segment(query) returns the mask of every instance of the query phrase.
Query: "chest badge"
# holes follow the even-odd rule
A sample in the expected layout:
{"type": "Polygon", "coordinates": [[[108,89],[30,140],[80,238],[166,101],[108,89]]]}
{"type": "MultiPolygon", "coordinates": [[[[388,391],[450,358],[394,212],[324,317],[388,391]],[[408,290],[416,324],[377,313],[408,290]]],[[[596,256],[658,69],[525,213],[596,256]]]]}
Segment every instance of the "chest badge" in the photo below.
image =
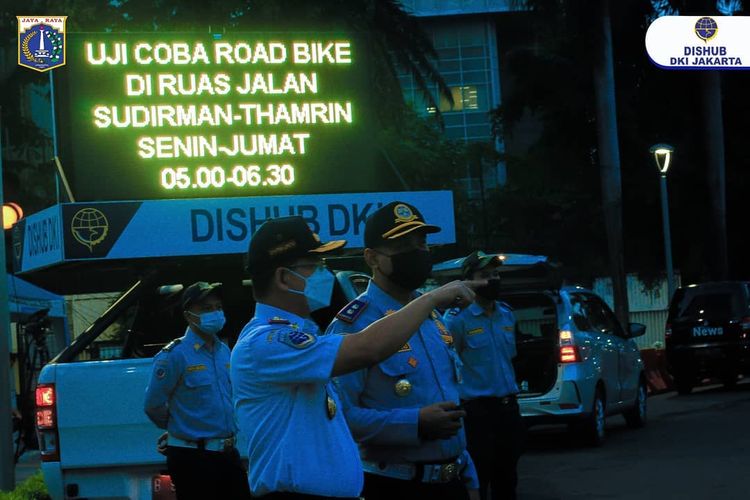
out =
{"type": "Polygon", "coordinates": [[[418,364],[418,360],[415,357],[411,356],[410,356],[407,362],[412,368],[416,368],[418,364]]]}
{"type": "Polygon", "coordinates": [[[413,350],[408,342],[398,351],[399,353],[403,352],[407,352],[413,350]]]}
{"type": "Polygon", "coordinates": [[[326,410],[328,418],[332,420],[335,416],[337,412],[337,405],[334,399],[328,394],[326,394],[326,410]]]}
{"type": "Polygon", "coordinates": [[[410,381],[406,379],[401,379],[395,383],[394,389],[395,393],[400,397],[404,397],[408,396],[411,392],[413,387],[410,381]]]}

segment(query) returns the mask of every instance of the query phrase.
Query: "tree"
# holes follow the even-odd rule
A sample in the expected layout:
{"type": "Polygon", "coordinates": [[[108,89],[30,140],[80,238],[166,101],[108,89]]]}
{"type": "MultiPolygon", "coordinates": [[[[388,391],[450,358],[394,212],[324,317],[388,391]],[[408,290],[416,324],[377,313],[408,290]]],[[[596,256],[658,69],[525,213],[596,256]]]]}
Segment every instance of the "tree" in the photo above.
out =
{"type": "MultiPolygon", "coordinates": [[[[704,71],[702,75],[702,97],[701,101],[705,127],[705,139],[707,159],[707,180],[711,195],[711,209],[713,225],[713,260],[712,271],[713,279],[724,280],[728,278],[729,270],[726,211],[726,176],[721,76],[720,71],[704,71]]],[[[715,14],[732,15],[744,9],[741,0],[661,0],[653,3],[657,15],[661,13],[695,15],[715,14]]]]}
{"type": "MultiPolygon", "coordinates": [[[[593,111],[592,119],[596,126],[598,147],[591,151],[598,159],[601,183],[601,202],[609,259],[609,270],[613,283],[616,314],[621,321],[627,323],[628,309],[625,276],[622,217],[622,197],[612,47],[611,23],[609,12],[609,0],[597,1],[593,8],[587,3],[574,0],[557,2],[549,0],[526,0],[519,3],[553,27],[553,31],[547,32],[543,50],[549,50],[552,61],[569,57],[561,50],[561,46],[569,47],[572,39],[594,49],[587,57],[576,59],[577,66],[570,77],[579,79],[581,75],[574,73],[584,67],[584,88],[591,89],[595,96],[594,105],[585,111],[593,111]]],[[[510,118],[510,123],[521,116],[520,109],[510,113],[505,110],[495,111],[495,119],[499,124],[498,129],[510,118]]],[[[578,48],[576,54],[581,55],[578,48]]]]}

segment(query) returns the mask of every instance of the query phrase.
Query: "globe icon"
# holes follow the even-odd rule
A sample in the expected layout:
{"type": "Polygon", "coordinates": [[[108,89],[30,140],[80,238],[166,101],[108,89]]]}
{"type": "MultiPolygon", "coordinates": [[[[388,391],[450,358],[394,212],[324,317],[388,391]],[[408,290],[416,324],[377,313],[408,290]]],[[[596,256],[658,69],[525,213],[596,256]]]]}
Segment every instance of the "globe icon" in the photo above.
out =
{"type": "Polygon", "coordinates": [[[71,223],[71,230],[74,237],[77,241],[92,251],[94,246],[100,243],[106,238],[109,227],[108,221],[105,215],[99,210],[92,208],[84,208],[77,212],[73,217],[71,223]]]}
{"type": "Polygon", "coordinates": [[[718,32],[718,26],[715,20],[710,17],[703,17],[698,19],[695,25],[695,32],[698,37],[706,42],[716,36],[718,32]]]}

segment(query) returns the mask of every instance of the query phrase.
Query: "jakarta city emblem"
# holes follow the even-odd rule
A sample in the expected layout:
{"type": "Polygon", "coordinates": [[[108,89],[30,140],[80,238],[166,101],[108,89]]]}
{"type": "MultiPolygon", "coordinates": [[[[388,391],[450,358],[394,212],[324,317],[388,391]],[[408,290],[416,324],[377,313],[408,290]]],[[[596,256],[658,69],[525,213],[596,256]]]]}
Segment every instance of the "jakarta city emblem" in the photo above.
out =
{"type": "Polygon", "coordinates": [[[65,27],[67,16],[17,16],[18,24],[18,64],[36,71],[43,72],[65,65],[66,53],[65,27]]]}

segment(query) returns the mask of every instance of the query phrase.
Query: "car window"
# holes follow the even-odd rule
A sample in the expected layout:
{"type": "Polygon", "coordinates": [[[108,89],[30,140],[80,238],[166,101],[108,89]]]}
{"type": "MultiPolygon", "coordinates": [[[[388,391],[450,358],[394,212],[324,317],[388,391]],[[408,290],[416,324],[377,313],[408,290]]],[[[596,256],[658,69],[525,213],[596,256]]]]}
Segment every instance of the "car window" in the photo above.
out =
{"type": "Polygon", "coordinates": [[[597,319],[600,329],[603,333],[612,334],[622,337],[625,335],[615,315],[606,303],[598,297],[590,296],[589,298],[593,304],[591,309],[596,311],[597,319]]]}
{"type": "Polygon", "coordinates": [[[669,316],[671,320],[716,319],[726,319],[740,317],[748,312],[745,303],[745,284],[741,287],[735,286],[724,285],[720,286],[701,286],[678,289],[670,306],[669,316]]]}
{"type": "Polygon", "coordinates": [[[595,296],[587,294],[571,294],[570,298],[572,310],[571,314],[573,322],[579,330],[618,335],[623,337],[624,333],[615,316],[603,300],[595,296]]]}
{"type": "Polygon", "coordinates": [[[593,329],[588,319],[587,311],[589,307],[586,298],[583,294],[570,294],[571,310],[571,317],[577,329],[581,331],[592,331],[593,329]]]}

